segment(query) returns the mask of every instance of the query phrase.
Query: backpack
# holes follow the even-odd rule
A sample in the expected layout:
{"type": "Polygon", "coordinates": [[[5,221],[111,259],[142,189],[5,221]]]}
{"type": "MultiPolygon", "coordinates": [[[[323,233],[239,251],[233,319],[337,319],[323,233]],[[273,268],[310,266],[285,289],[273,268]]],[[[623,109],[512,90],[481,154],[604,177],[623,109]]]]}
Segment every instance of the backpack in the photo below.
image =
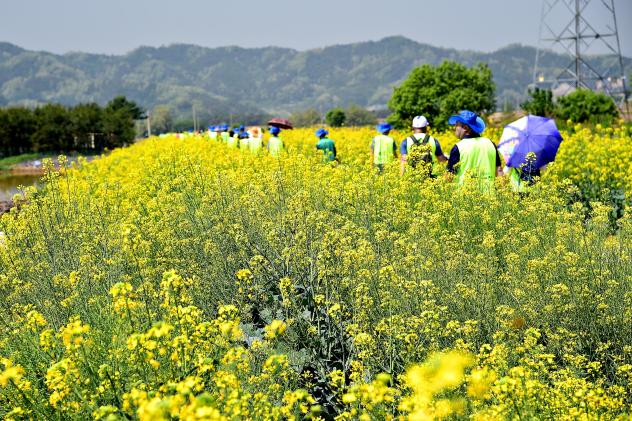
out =
{"type": "Polygon", "coordinates": [[[424,134],[424,137],[421,139],[417,139],[414,135],[407,138],[405,141],[408,142],[408,138],[412,140],[413,144],[410,149],[408,156],[408,162],[410,163],[411,167],[416,168],[417,164],[422,163],[426,166],[431,167],[432,165],[432,150],[429,144],[431,137],[430,135],[424,134]]]}

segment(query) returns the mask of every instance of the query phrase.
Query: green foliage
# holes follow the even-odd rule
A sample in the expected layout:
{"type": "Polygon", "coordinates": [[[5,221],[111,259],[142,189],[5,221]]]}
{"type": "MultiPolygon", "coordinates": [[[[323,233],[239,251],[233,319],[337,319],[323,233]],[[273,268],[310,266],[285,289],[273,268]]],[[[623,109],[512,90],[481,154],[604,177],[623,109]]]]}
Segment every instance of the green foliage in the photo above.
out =
{"type": "Polygon", "coordinates": [[[108,103],[106,107],[106,111],[114,112],[118,112],[122,114],[127,116],[133,120],[136,120],[145,118],[144,112],[135,102],[127,100],[126,96],[119,95],[113,99],[108,103]]]}
{"type": "Polygon", "coordinates": [[[487,113],[493,110],[495,86],[490,68],[485,64],[480,63],[472,68],[450,61],[444,61],[440,66],[425,65],[415,68],[401,85],[395,89],[389,103],[389,108],[394,111],[388,120],[398,127],[409,127],[413,117],[417,115],[425,115],[432,126],[438,129],[446,128],[449,116],[463,109],[467,109],[480,113],[487,113]]]}
{"type": "Polygon", "coordinates": [[[95,150],[100,151],[107,147],[111,148],[124,145],[132,141],[135,135],[134,119],[144,116],[143,112],[137,104],[122,97],[117,97],[104,108],[95,103],[81,104],[70,108],[59,104],[47,104],[33,110],[20,107],[0,109],[0,156],[10,156],[33,152],[62,152],[95,150]]]}
{"type": "Polygon", "coordinates": [[[0,109],[0,153],[5,156],[25,153],[32,150],[31,134],[35,131],[35,120],[33,111],[28,108],[17,108],[0,109]]]}
{"type": "Polygon", "coordinates": [[[552,117],[555,115],[556,109],[556,105],[553,101],[552,90],[541,89],[536,87],[535,89],[528,92],[530,99],[521,104],[521,107],[530,114],[539,116],[552,117]]]}
{"type": "Polygon", "coordinates": [[[74,149],[84,150],[93,149],[102,149],[105,145],[105,138],[103,132],[103,115],[104,111],[94,102],[89,104],[81,104],[75,107],[71,110],[70,115],[73,133],[75,137],[74,149]]]}
{"type": "Polygon", "coordinates": [[[317,125],[321,123],[322,119],[321,114],[315,109],[311,108],[306,110],[300,111],[296,111],[290,115],[290,120],[295,127],[305,127],[310,126],[317,125]]]}
{"type": "Polygon", "coordinates": [[[151,114],[151,119],[152,133],[167,133],[172,131],[174,126],[173,116],[171,109],[168,105],[157,105],[151,114]]]}
{"type": "Polygon", "coordinates": [[[325,118],[326,123],[332,127],[340,127],[344,125],[346,120],[346,115],[344,110],[340,108],[335,108],[328,111],[325,118]]]}
{"type": "Polygon", "coordinates": [[[69,112],[66,108],[58,104],[48,104],[33,111],[37,123],[36,129],[32,136],[33,150],[37,152],[48,152],[56,150],[70,150],[73,144],[72,125],[69,112]]]}
{"type": "Polygon", "coordinates": [[[372,125],[376,123],[376,115],[372,112],[364,108],[354,104],[352,104],[345,110],[346,120],[345,122],[347,126],[365,126],[372,125]]]}
{"type": "Polygon", "coordinates": [[[564,120],[570,120],[577,123],[587,122],[598,123],[609,123],[619,115],[618,109],[610,97],[604,94],[585,89],[579,89],[569,94],[558,99],[558,109],[556,113],[557,117],[564,120]]]}

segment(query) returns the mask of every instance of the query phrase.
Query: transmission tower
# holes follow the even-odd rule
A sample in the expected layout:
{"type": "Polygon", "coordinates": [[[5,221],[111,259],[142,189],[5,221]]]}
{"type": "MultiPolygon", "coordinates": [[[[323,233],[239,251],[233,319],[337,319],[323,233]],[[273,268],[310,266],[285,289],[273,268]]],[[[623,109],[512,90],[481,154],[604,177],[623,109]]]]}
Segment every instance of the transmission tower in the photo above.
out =
{"type": "Polygon", "coordinates": [[[622,111],[629,115],[628,92],[617,26],[614,0],[543,0],[540,27],[539,43],[534,68],[534,86],[551,89],[556,96],[564,95],[575,89],[584,88],[605,93],[610,96],[622,111]],[[556,51],[562,50],[569,58],[568,62],[545,66],[542,59],[544,55],[549,54],[551,50],[556,51]]]}

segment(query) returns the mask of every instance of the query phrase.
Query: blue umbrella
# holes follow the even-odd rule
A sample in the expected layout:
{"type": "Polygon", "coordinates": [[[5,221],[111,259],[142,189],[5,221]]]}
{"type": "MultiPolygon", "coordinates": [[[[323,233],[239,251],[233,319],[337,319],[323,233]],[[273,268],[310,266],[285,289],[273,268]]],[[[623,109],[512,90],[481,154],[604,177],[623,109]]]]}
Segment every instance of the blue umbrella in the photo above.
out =
{"type": "Polygon", "coordinates": [[[503,156],[508,167],[520,168],[527,165],[534,169],[540,168],[554,160],[561,142],[563,139],[559,132],[553,119],[531,115],[528,115],[506,126],[499,142],[498,149],[503,156]],[[535,154],[535,159],[531,158],[527,161],[527,155],[531,153],[535,154]]]}

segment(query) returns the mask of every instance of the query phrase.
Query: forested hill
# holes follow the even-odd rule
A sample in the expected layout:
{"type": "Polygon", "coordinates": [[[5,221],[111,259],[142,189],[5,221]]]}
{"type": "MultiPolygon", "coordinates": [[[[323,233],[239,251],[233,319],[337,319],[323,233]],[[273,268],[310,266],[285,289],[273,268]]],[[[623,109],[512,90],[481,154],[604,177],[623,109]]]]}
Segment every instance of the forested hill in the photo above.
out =
{"type": "MultiPolygon", "coordinates": [[[[333,46],[305,51],[273,47],[250,49],[235,47],[209,48],[183,44],[157,48],[143,47],[121,56],[74,53],[59,55],[25,50],[9,43],[0,43],[0,105],[30,104],[57,102],[69,105],[93,101],[103,104],[121,93],[147,109],[162,104],[172,105],[177,114],[189,113],[193,101],[200,109],[215,115],[254,113],[263,111],[282,114],[301,109],[314,108],[324,111],[334,106],[351,104],[379,107],[386,104],[394,86],[401,82],[413,67],[424,63],[437,64],[445,60],[453,60],[468,65],[483,61],[490,65],[497,85],[498,105],[502,105],[506,99],[516,104],[532,79],[535,48],[525,46],[511,45],[491,53],[438,48],[401,37],[390,37],[378,41],[333,46]]],[[[559,68],[568,65],[568,59],[550,52],[540,59],[544,66],[559,68]]],[[[632,68],[632,59],[626,58],[626,75],[632,68]]],[[[603,57],[599,60],[605,67],[612,58],[603,57]]]]}

